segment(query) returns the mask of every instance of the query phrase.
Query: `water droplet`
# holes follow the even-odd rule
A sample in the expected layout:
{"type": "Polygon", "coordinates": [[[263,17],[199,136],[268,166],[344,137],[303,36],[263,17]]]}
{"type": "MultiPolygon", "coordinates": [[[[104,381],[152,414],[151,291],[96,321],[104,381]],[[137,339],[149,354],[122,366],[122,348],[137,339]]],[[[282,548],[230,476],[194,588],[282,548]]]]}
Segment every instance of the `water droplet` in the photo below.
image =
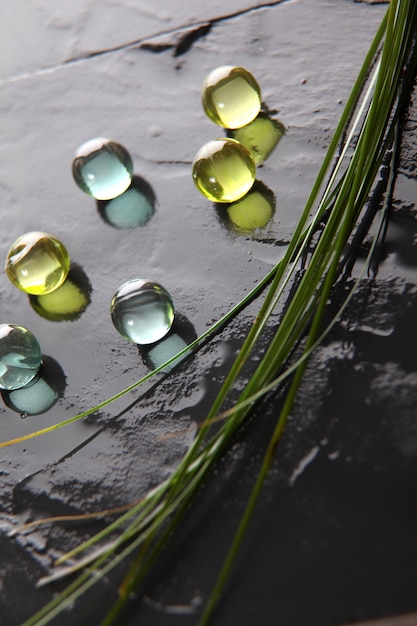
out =
{"type": "Polygon", "coordinates": [[[205,144],[199,151],[194,160],[192,174],[195,183],[200,192],[212,201],[224,203],[239,200],[251,189],[255,180],[256,170],[255,164],[248,150],[237,141],[232,139],[215,139],[205,144]]]}
{"type": "Polygon", "coordinates": [[[77,185],[86,193],[99,200],[107,200],[115,198],[124,192],[130,185],[133,172],[133,165],[132,160],[128,152],[122,145],[104,138],[96,138],[88,141],[80,146],[76,152],[72,164],[72,172],[77,185]]]}
{"type": "Polygon", "coordinates": [[[6,263],[6,273],[13,284],[22,291],[34,295],[41,295],[49,293],[58,288],[65,280],[68,274],[70,265],[70,258],[64,245],[56,238],[42,232],[31,232],[23,235],[16,240],[8,252],[6,263]]]}
{"type": "Polygon", "coordinates": [[[215,123],[225,128],[234,129],[244,126],[252,121],[259,113],[261,106],[261,90],[255,78],[245,68],[233,66],[222,66],[213,70],[204,81],[202,89],[202,103],[206,114],[215,123]]]}
{"type": "Polygon", "coordinates": [[[113,323],[117,331],[126,339],[136,344],[145,345],[153,343],[161,339],[170,331],[174,318],[174,308],[171,297],[167,291],[160,284],[142,279],[133,279],[120,286],[112,300],[110,310],[113,323]]]}

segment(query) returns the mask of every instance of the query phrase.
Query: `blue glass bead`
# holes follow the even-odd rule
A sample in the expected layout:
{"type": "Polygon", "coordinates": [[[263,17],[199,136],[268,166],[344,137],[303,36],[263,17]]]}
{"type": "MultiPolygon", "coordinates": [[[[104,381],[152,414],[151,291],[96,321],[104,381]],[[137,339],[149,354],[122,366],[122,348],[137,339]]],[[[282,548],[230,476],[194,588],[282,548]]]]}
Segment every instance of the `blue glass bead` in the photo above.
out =
{"type": "Polygon", "coordinates": [[[0,389],[11,390],[20,388],[28,384],[36,375],[40,367],[42,360],[41,350],[38,341],[31,331],[22,326],[11,324],[0,324],[0,389]]]}
{"type": "Polygon", "coordinates": [[[126,339],[134,343],[142,345],[151,344],[161,339],[170,331],[174,318],[174,306],[170,295],[160,284],[142,279],[135,279],[122,284],[112,299],[110,311],[113,323],[117,331],[126,339]]]}
{"type": "Polygon", "coordinates": [[[96,138],[88,141],[79,147],[74,156],[72,167],[73,176],[78,186],[86,193],[99,200],[107,200],[112,199],[120,195],[130,186],[133,172],[133,165],[131,157],[125,148],[119,144],[104,138],[96,138]]]}

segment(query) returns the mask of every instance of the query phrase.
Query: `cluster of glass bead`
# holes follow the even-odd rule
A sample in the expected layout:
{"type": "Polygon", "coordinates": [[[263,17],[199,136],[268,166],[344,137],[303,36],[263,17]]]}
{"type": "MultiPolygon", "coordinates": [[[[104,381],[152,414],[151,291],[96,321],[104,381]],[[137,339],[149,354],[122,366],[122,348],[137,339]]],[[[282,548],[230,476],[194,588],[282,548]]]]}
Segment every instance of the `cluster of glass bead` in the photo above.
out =
{"type": "MultiPolygon", "coordinates": [[[[214,202],[227,203],[237,201],[247,194],[255,182],[256,168],[254,160],[248,149],[235,139],[227,138],[219,138],[208,142],[199,150],[194,160],[192,170],[193,180],[201,193],[214,202]]],[[[221,127],[232,130],[244,127],[256,118],[261,108],[261,90],[255,78],[245,68],[233,66],[222,66],[212,71],[204,81],[202,89],[202,103],[205,112],[210,119],[221,127]]]]}
{"type": "MultiPolygon", "coordinates": [[[[133,279],[122,284],[113,296],[110,307],[110,313],[113,324],[122,337],[134,343],[144,345],[156,343],[170,331],[174,320],[174,306],[170,294],[158,283],[143,279],[133,279]]],[[[231,203],[243,198],[253,186],[256,174],[255,162],[249,150],[234,138],[219,138],[208,142],[199,150],[193,162],[192,173],[195,184],[202,194],[214,202],[231,203]]],[[[9,250],[6,261],[6,274],[16,287],[32,296],[42,296],[56,291],[67,278],[70,267],[70,257],[64,245],[53,236],[43,232],[29,232],[18,238],[9,250]]],[[[129,152],[121,145],[106,138],[94,138],[81,145],[75,153],[72,164],[73,177],[80,189],[100,202],[117,199],[131,187],[133,172],[133,162],[129,152]]],[[[256,80],[244,67],[222,66],[212,71],[205,79],[202,90],[202,103],[207,116],[221,127],[235,130],[246,126],[258,116],[261,108],[261,90],[256,80]]],[[[36,375],[42,362],[42,354],[38,341],[31,331],[22,326],[3,323],[0,327],[0,389],[18,389],[30,383],[36,375]]]]}

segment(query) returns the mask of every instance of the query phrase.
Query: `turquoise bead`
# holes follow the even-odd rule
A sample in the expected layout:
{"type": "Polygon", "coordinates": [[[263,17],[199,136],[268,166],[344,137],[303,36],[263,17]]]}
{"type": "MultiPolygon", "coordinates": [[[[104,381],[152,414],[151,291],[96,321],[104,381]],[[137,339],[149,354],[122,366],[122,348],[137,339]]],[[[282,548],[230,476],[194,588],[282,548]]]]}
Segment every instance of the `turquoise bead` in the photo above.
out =
{"type": "Polygon", "coordinates": [[[0,388],[6,390],[14,390],[25,386],[35,377],[40,367],[42,360],[41,350],[38,341],[31,331],[22,326],[11,324],[0,324],[0,388]]]}
{"type": "Polygon", "coordinates": [[[132,160],[127,150],[119,144],[104,138],[96,138],[88,141],[79,147],[74,156],[72,167],[73,176],[78,186],[86,193],[99,200],[110,200],[122,194],[130,186],[133,172],[133,165],[132,160]]]}
{"type": "Polygon", "coordinates": [[[174,318],[174,307],[170,294],[158,283],[140,279],[135,279],[122,284],[112,299],[110,311],[113,324],[122,337],[136,344],[145,345],[154,343],[160,340],[170,331],[174,318]]]}

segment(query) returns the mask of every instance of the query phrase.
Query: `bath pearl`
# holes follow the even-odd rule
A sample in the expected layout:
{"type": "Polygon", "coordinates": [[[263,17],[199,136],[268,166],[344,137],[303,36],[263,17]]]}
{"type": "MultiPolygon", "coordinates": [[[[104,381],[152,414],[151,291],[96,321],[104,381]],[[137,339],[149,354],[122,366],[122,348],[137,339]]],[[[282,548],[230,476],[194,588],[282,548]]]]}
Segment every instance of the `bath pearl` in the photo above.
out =
{"type": "Polygon", "coordinates": [[[251,188],[255,180],[256,170],[255,164],[248,150],[237,141],[229,138],[211,140],[201,148],[194,159],[192,170],[192,175],[195,183],[200,192],[212,201],[224,203],[236,201],[244,196],[251,188]]]}
{"type": "Polygon", "coordinates": [[[13,284],[21,290],[31,295],[41,295],[49,293],[58,288],[65,280],[69,272],[70,260],[68,253],[64,245],[57,239],[43,232],[31,232],[23,235],[16,240],[8,252],[6,263],[6,273],[13,284]]]}
{"type": "Polygon", "coordinates": [[[225,128],[234,129],[244,126],[253,120],[259,113],[261,106],[261,90],[256,80],[245,68],[233,66],[221,66],[211,72],[204,81],[202,89],[202,103],[206,114],[215,123],[225,128]]]}
{"type": "Polygon", "coordinates": [[[174,318],[174,306],[170,295],[160,284],[146,280],[135,279],[122,284],[112,299],[110,311],[113,323],[117,331],[126,339],[137,344],[144,345],[153,343],[161,339],[170,331],[174,318]]]}
{"type": "Polygon", "coordinates": [[[22,326],[11,324],[0,324],[0,388],[6,390],[11,390],[20,388],[28,384],[36,375],[40,367],[42,358],[41,351],[38,341],[31,331],[22,326]]]}
{"type": "Polygon", "coordinates": [[[132,160],[128,152],[122,145],[104,138],[96,138],[88,141],[79,147],[74,156],[72,164],[73,176],[78,186],[86,193],[99,200],[107,200],[112,199],[120,195],[130,186],[133,172],[132,160]]]}

